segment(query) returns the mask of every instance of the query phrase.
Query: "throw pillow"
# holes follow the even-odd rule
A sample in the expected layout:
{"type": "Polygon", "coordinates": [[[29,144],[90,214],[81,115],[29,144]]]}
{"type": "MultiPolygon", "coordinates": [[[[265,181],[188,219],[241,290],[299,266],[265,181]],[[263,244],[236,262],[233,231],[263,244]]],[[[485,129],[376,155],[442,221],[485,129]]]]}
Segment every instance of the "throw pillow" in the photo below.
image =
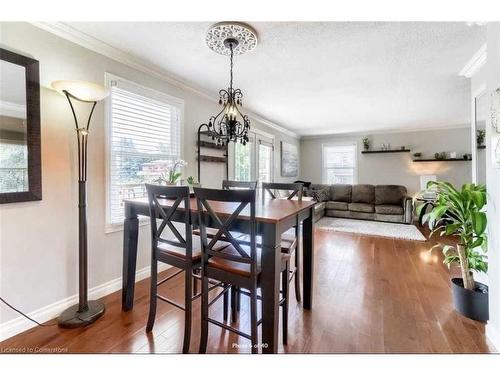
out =
{"type": "Polygon", "coordinates": [[[312,196],[315,201],[320,202],[328,201],[329,199],[329,190],[327,189],[322,189],[318,190],[314,190],[312,193],[312,196]]]}

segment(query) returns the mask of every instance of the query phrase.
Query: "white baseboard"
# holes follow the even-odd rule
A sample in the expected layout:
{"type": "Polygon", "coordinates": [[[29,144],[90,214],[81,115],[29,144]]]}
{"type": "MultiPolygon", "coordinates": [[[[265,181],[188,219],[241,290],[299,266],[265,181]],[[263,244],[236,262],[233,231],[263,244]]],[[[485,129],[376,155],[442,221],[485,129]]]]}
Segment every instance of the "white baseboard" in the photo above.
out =
{"type": "Polygon", "coordinates": [[[494,326],[490,323],[489,322],[486,326],[486,336],[489,340],[495,347],[495,348],[498,352],[500,349],[500,331],[494,326]]]}
{"type": "MultiPolygon", "coordinates": [[[[45,322],[55,318],[63,311],[67,308],[78,303],[78,294],[69,297],[26,314],[39,322],[45,322]]],[[[36,324],[21,316],[1,324],[0,325],[0,342],[36,326],[36,324]]],[[[98,299],[117,291],[122,288],[122,278],[120,277],[90,289],[88,293],[90,299],[98,299]]],[[[144,279],[150,276],[150,265],[136,272],[136,282],[144,279]]],[[[171,267],[161,263],[157,266],[159,271],[163,271],[171,267]]]]}

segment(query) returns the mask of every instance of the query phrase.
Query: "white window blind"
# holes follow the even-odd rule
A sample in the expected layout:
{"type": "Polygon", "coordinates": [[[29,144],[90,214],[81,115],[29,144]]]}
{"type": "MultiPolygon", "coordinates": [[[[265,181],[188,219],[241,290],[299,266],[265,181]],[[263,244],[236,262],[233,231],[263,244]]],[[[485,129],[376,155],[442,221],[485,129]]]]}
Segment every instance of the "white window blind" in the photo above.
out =
{"type": "Polygon", "coordinates": [[[356,159],[356,154],[357,150],[356,145],[323,145],[323,182],[327,184],[352,184],[356,183],[356,168],[357,164],[356,159]]]}
{"type": "Polygon", "coordinates": [[[111,85],[109,124],[110,122],[109,142],[110,158],[109,163],[108,224],[117,224],[123,222],[123,199],[145,197],[146,193],[144,183],[157,181],[164,176],[175,160],[180,158],[181,133],[181,103],[174,102],[166,97],[162,98],[163,94],[125,82],[112,80],[111,85]]]}

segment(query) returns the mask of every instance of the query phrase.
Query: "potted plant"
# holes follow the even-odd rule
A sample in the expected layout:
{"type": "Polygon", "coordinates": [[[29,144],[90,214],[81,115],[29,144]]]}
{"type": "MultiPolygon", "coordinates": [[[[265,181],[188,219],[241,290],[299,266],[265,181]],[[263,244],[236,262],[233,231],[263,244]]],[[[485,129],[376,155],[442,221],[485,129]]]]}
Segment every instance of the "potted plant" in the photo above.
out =
{"type": "Polygon", "coordinates": [[[414,159],[418,159],[417,160],[421,158],[422,157],[422,153],[421,152],[417,152],[413,154],[414,159]]]}
{"type": "Polygon", "coordinates": [[[483,146],[485,138],[486,133],[484,129],[479,129],[478,131],[477,129],[476,136],[477,146],[483,146]]]}
{"type": "Polygon", "coordinates": [[[177,185],[178,182],[182,174],[179,169],[187,165],[187,162],[181,159],[177,159],[172,163],[166,168],[166,172],[163,172],[160,176],[156,181],[160,184],[173,185],[177,185]]]}
{"type": "Polygon", "coordinates": [[[370,147],[370,141],[368,137],[364,137],[362,140],[364,149],[366,151],[368,151],[370,147]]]}
{"type": "Polygon", "coordinates": [[[486,189],[484,185],[466,184],[462,186],[461,190],[457,190],[451,183],[431,181],[427,185],[428,189],[434,185],[437,189],[437,202],[432,211],[423,216],[423,222],[428,221],[431,231],[431,236],[438,231],[441,236],[455,236],[458,240],[456,245],[438,244],[429,249],[441,248],[444,256],[444,263],[449,267],[454,264],[459,264],[461,271],[462,278],[452,278],[452,289],[455,309],[465,316],[478,321],[487,321],[489,317],[488,310],[488,287],[474,280],[472,271],[487,273],[488,266],[486,253],[487,249],[487,235],[485,231],[487,226],[487,217],[485,212],[486,196],[486,189]]]}

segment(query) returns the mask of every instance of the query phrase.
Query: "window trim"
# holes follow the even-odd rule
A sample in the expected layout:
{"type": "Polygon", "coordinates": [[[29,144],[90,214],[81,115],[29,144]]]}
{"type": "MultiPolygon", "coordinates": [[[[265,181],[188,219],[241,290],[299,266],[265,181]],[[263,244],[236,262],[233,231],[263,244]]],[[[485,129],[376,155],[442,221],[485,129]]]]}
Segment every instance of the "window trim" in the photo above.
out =
{"type": "Polygon", "coordinates": [[[355,159],[354,163],[353,184],[358,184],[359,178],[359,163],[358,150],[358,146],[357,142],[332,142],[328,143],[323,143],[321,150],[321,180],[323,185],[329,183],[326,181],[327,175],[325,165],[324,154],[326,146],[327,147],[354,146],[354,155],[355,159]]]}
{"type": "MultiPolygon", "coordinates": [[[[155,99],[160,100],[179,107],[179,131],[180,143],[179,148],[180,158],[184,159],[184,100],[170,95],[158,90],[142,85],[138,83],[105,71],[104,77],[106,88],[111,89],[112,81],[120,81],[134,88],[138,94],[149,96],[155,99]]],[[[110,213],[111,203],[111,143],[111,132],[112,128],[111,123],[111,94],[105,101],[105,119],[104,123],[105,135],[105,229],[105,234],[121,231],[123,230],[123,223],[111,223],[110,213]]],[[[149,218],[145,217],[139,217],[139,226],[149,225],[149,218]]]]}

